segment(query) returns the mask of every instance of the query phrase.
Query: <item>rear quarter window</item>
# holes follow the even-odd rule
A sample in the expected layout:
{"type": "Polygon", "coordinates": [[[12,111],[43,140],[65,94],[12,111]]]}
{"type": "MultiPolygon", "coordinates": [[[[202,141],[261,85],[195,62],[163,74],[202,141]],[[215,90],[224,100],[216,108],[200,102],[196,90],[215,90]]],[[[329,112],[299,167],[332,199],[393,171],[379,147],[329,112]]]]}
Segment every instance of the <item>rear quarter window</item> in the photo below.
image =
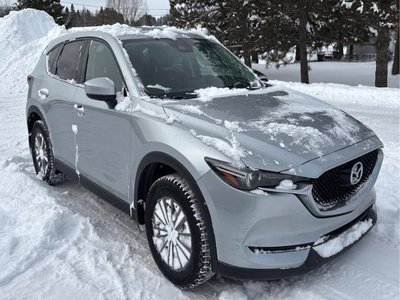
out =
{"type": "Polygon", "coordinates": [[[47,69],[49,73],[55,74],[56,68],[56,62],[61,46],[62,45],[59,45],[52,49],[47,55],[47,69]]]}
{"type": "Polygon", "coordinates": [[[74,41],[64,45],[61,53],[59,58],[57,62],[56,73],[54,73],[62,79],[67,80],[77,80],[78,71],[80,59],[82,55],[84,41],[74,41]]]}

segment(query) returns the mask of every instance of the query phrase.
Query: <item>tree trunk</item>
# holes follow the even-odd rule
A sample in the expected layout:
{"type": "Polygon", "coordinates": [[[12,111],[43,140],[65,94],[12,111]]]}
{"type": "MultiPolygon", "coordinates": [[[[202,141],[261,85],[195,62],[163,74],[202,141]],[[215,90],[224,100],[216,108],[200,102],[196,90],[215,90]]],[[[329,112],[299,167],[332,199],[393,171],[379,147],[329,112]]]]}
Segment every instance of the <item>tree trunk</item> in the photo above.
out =
{"type": "Polygon", "coordinates": [[[376,45],[376,60],[375,83],[375,87],[387,87],[388,83],[388,66],[389,58],[388,51],[390,40],[390,33],[388,27],[382,27],[378,29],[378,33],[376,45]]]}
{"type": "Polygon", "coordinates": [[[392,71],[392,75],[398,75],[400,70],[400,60],[399,62],[400,56],[400,42],[400,22],[397,26],[397,32],[395,49],[393,62],[392,71]]]}
{"type": "Polygon", "coordinates": [[[301,82],[304,83],[309,83],[308,65],[307,48],[307,13],[303,7],[299,9],[304,9],[300,12],[299,33],[299,44],[300,60],[301,78],[301,82]]]}
{"type": "Polygon", "coordinates": [[[344,47],[343,43],[339,42],[337,46],[338,48],[338,60],[341,61],[344,55],[344,47]]]}
{"type": "Polygon", "coordinates": [[[295,59],[295,61],[300,61],[300,49],[298,43],[296,46],[295,59]]]}
{"type": "Polygon", "coordinates": [[[251,68],[252,66],[251,58],[251,54],[249,50],[245,49],[243,49],[243,53],[244,61],[247,66],[251,68]]]}
{"type": "Polygon", "coordinates": [[[352,43],[349,47],[348,59],[349,61],[353,61],[354,57],[354,47],[352,43]]]}
{"type": "Polygon", "coordinates": [[[260,63],[259,62],[258,52],[257,54],[257,52],[252,52],[251,57],[252,62],[256,64],[260,63]]]}

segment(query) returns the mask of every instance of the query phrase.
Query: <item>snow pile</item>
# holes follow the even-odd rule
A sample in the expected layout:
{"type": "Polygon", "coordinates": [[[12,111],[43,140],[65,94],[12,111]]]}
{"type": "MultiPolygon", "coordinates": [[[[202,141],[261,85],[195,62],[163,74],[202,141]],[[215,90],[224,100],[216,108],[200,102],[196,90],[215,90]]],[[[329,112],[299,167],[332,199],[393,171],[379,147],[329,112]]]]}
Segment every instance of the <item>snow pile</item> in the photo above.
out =
{"type": "Polygon", "coordinates": [[[330,257],[340,252],[345,248],[356,242],[358,240],[372,227],[372,219],[367,219],[369,220],[359,222],[355,224],[349,229],[343,233],[336,237],[326,242],[322,240],[315,242],[315,246],[313,248],[321,257],[326,258],[330,257]]]}
{"type": "Polygon", "coordinates": [[[44,12],[31,9],[28,9],[17,12],[12,12],[8,15],[0,19],[0,52],[2,56],[0,60],[0,82],[9,88],[10,93],[16,93],[25,92],[28,86],[26,82],[26,78],[33,70],[41,54],[51,40],[67,32],[64,27],[58,26],[50,16],[44,12]]]}
{"type": "Polygon", "coordinates": [[[346,105],[351,104],[365,105],[377,107],[386,107],[388,108],[399,107],[400,101],[400,90],[395,88],[378,88],[363,86],[352,87],[347,85],[339,84],[314,83],[307,85],[297,82],[288,82],[273,80],[271,83],[280,87],[284,87],[292,89],[302,93],[309,94],[311,93],[314,97],[321,99],[329,103],[342,104],[346,105]]]}
{"type": "Polygon", "coordinates": [[[157,287],[169,295],[176,295],[178,299],[186,298],[179,290],[175,288],[159,275],[155,265],[149,265],[150,257],[145,256],[135,248],[140,247],[147,256],[144,236],[138,236],[141,244],[131,241],[130,230],[120,229],[114,233],[106,232],[125,219],[125,227],[134,225],[118,212],[105,213],[95,198],[83,190],[65,185],[55,189],[50,189],[35,177],[28,152],[23,156],[17,156],[6,163],[1,163],[0,184],[0,266],[0,287],[2,299],[26,299],[30,298],[43,299],[123,299],[127,298],[140,299],[151,299],[159,297],[157,287]],[[85,203],[83,207],[78,209],[78,213],[74,212],[74,205],[81,205],[85,203]],[[105,224],[101,224],[101,219],[109,219],[105,224]],[[68,207],[59,203],[67,203],[68,207]],[[127,283],[134,281],[134,285],[127,283]]]}
{"type": "MultiPolygon", "coordinates": [[[[374,87],[375,85],[375,73],[376,65],[375,61],[365,62],[340,62],[334,61],[314,62],[310,61],[309,64],[310,70],[309,74],[311,83],[329,83],[340,84],[348,86],[360,86],[358,85],[374,87]]],[[[300,82],[300,65],[297,63],[291,63],[284,66],[281,65],[279,68],[271,67],[267,68],[265,63],[253,64],[252,67],[257,70],[265,74],[271,80],[277,80],[289,82],[300,82]]],[[[400,88],[400,75],[392,75],[390,71],[392,67],[392,62],[390,62],[388,66],[389,67],[388,78],[388,88],[400,88]]]]}
{"type": "Polygon", "coordinates": [[[13,10],[6,16],[0,19],[0,42],[1,40],[0,51],[6,57],[23,45],[42,38],[47,35],[47,33],[57,26],[51,16],[44,12],[32,9],[28,9],[18,12],[13,10]]]}

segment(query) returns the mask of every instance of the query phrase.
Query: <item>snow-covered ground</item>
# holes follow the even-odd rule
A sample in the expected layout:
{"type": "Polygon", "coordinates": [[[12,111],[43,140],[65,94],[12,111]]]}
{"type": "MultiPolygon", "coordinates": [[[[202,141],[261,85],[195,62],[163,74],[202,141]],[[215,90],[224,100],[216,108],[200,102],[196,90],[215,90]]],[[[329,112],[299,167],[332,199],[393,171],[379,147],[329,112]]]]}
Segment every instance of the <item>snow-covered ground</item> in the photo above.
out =
{"type": "MultiPolygon", "coordinates": [[[[326,62],[309,62],[310,72],[309,70],[310,82],[317,83],[332,83],[345,84],[353,86],[361,85],[374,86],[375,78],[375,62],[356,62],[352,63],[344,62],[324,61],[326,62]]],[[[276,80],[298,82],[300,81],[300,67],[299,63],[293,63],[285,66],[281,65],[278,69],[272,66],[266,70],[266,64],[253,64],[253,68],[266,74],[269,79],[276,80]]],[[[388,81],[388,86],[391,88],[400,88],[400,75],[392,76],[391,71],[392,63],[389,64],[388,81]]]]}
{"type": "Polygon", "coordinates": [[[215,279],[192,291],[182,291],[172,285],[161,275],[151,257],[144,233],[125,215],[88,191],[69,182],[56,187],[49,187],[36,178],[28,149],[25,116],[26,76],[32,69],[40,53],[49,40],[65,32],[42,12],[25,11],[0,19],[0,290],[0,299],[207,299],[399,299],[399,221],[400,169],[399,109],[400,93],[399,89],[378,89],[371,87],[351,87],[346,85],[285,83],[281,81],[272,81],[276,85],[289,86],[294,89],[320,98],[339,107],[358,118],[373,129],[385,144],[385,159],[381,174],[376,185],[379,222],[367,237],[345,254],[326,265],[305,275],[290,279],[271,282],[253,281],[235,281],[223,278],[215,279]]]}

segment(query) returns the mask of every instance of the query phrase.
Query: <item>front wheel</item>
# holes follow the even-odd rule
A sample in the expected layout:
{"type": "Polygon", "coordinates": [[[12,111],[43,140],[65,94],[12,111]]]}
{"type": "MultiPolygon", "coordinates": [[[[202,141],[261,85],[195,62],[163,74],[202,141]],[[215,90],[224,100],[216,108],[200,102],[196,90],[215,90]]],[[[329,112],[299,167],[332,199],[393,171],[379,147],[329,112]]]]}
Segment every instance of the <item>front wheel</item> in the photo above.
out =
{"type": "Polygon", "coordinates": [[[162,273],[173,283],[183,288],[192,288],[208,280],[214,275],[210,243],[209,239],[210,224],[206,224],[207,220],[205,216],[205,207],[199,203],[198,199],[185,179],[177,174],[172,174],[159,178],[151,187],[146,202],[146,211],[145,215],[147,239],[154,259],[162,273]]]}

